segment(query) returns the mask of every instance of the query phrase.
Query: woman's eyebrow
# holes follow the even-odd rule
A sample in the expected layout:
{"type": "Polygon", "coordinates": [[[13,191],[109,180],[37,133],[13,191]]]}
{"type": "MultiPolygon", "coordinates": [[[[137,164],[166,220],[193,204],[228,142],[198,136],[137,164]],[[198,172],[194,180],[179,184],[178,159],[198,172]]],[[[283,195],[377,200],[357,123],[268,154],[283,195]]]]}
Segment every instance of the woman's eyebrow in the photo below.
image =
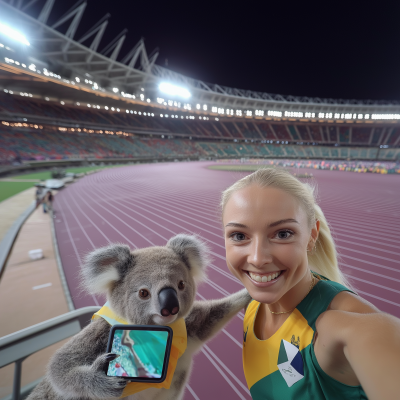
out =
{"type": "MultiPolygon", "coordinates": [[[[288,218],[290,219],[285,219],[274,222],[268,225],[268,227],[274,227],[281,224],[290,222],[299,223],[298,221],[292,218],[288,218]]],[[[232,227],[241,228],[248,228],[246,225],[234,222],[231,222],[227,224],[226,223],[225,227],[232,226],[232,227]]]]}
{"type": "Polygon", "coordinates": [[[247,228],[247,226],[243,224],[232,222],[229,223],[224,226],[226,227],[231,226],[239,228],[247,228]]]}
{"type": "Polygon", "coordinates": [[[296,220],[291,218],[287,219],[285,219],[274,222],[268,225],[268,227],[274,227],[281,224],[286,223],[292,222],[296,223],[300,223],[296,220]]]}

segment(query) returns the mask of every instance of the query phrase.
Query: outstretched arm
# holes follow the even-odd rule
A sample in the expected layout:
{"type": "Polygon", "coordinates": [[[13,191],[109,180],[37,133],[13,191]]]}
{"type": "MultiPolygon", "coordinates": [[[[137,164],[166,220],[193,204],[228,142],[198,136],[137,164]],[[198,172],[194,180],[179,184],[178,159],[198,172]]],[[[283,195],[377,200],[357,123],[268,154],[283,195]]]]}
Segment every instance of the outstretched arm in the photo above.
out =
{"type": "Polygon", "coordinates": [[[322,314],[317,323],[317,328],[320,340],[327,345],[326,349],[336,345],[343,353],[350,366],[370,400],[394,400],[399,398],[400,388],[400,320],[387,314],[379,313],[361,314],[343,311],[332,310],[322,314]]]}
{"type": "Polygon", "coordinates": [[[246,289],[242,289],[242,290],[224,298],[216,300],[204,301],[196,301],[190,313],[185,319],[187,328],[188,338],[204,342],[208,340],[220,330],[242,309],[244,309],[249,303],[252,300],[246,289]]]}

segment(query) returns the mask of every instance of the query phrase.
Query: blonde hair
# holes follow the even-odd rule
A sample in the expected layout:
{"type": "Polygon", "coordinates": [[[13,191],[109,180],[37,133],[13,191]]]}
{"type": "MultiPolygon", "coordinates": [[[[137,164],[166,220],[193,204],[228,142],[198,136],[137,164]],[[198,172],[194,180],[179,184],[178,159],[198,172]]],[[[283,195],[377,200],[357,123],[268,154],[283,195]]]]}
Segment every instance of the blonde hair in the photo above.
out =
{"type": "Polygon", "coordinates": [[[226,205],[233,193],[251,185],[257,185],[261,187],[272,187],[280,189],[291,195],[299,201],[306,213],[308,221],[309,227],[313,227],[317,220],[321,223],[318,238],[315,244],[315,248],[313,252],[308,253],[308,262],[311,269],[314,268],[324,276],[331,280],[345,285],[349,287],[349,283],[339,268],[336,247],[327,221],[315,198],[316,187],[309,184],[301,182],[287,171],[281,169],[271,168],[263,168],[239,180],[228,188],[222,193],[221,206],[221,216],[223,213],[226,205]]]}

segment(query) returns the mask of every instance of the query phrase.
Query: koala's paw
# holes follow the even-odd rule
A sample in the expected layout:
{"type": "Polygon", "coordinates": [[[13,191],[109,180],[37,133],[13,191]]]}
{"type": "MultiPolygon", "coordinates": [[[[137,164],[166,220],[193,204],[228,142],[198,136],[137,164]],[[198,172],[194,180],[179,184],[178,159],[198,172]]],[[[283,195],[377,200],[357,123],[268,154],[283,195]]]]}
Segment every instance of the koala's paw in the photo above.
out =
{"type": "Polygon", "coordinates": [[[113,377],[107,376],[105,370],[108,363],[118,357],[118,355],[111,353],[107,353],[98,357],[93,363],[90,369],[93,374],[93,376],[89,385],[91,385],[90,389],[88,388],[92,396],[99,399],[118,398],[121,396],[124,389],[128,382],[127,380],[122,379],[119,377],[113,377]]]}
{"type": "Polygon", "coordinates": [[[237,296],[236,301],[239,308],[244,308],[248,306],[248,305],[252,300],[251,296],[250,295],[247,290],[248,289],[243,289],[238,292],[237,291],[237,296]]]}

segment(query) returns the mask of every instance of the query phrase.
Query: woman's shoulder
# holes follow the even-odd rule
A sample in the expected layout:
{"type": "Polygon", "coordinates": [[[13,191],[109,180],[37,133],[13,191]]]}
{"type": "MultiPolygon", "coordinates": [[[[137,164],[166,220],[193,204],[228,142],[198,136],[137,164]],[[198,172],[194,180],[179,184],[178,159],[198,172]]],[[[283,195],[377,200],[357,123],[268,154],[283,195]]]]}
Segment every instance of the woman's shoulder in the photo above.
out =
{"type": "Polygon", "coordinates": [[[362,314],[369,313],[373,313],[380,312],[379,309],[365,299],[359,296],[353,292],[346,291],[342,291],[335,296],[332,300],[327,310],[331,310],[344,311],[358,313],[362,314]]]}

